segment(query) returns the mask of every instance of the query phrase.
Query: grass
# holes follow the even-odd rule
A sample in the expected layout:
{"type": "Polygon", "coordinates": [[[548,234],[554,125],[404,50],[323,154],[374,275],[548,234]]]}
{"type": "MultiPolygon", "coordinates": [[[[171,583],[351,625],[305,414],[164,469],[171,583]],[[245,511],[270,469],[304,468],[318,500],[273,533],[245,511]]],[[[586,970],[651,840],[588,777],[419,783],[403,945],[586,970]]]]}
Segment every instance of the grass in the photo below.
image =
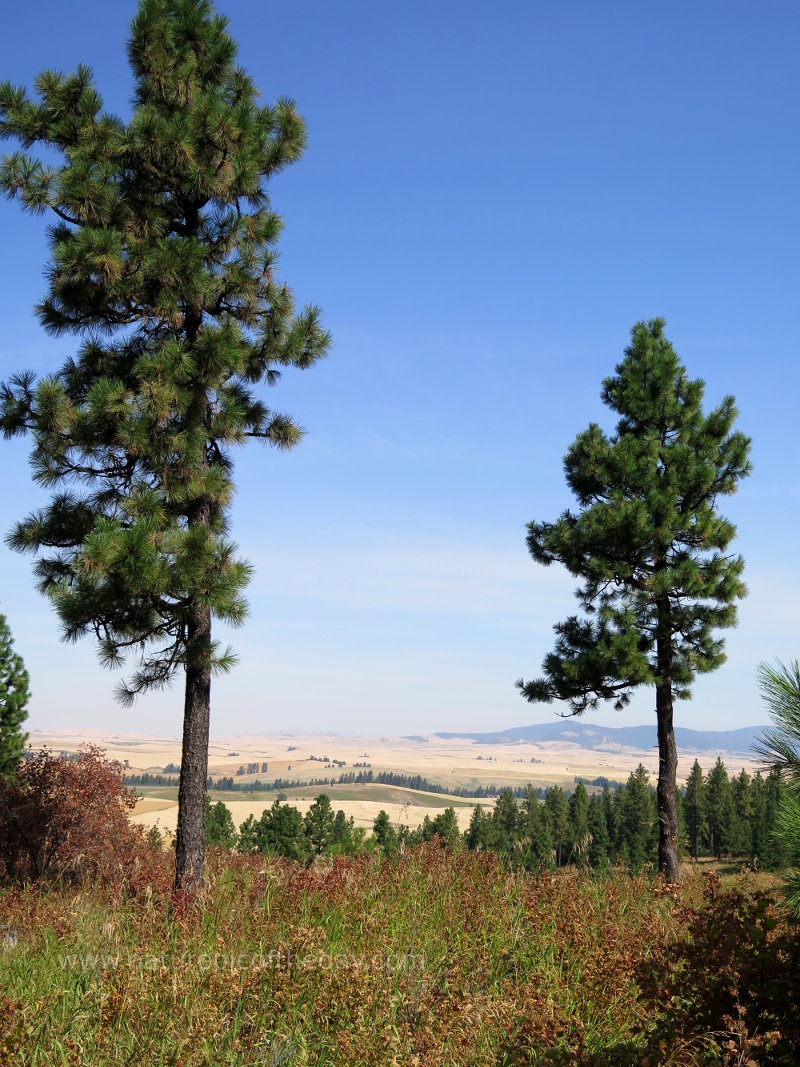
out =
{"type": "Polygon", "coordinates": [[[133,789],[136,793],[148,799],[155,799],[172,801],[177,803],[179,790],[177,786],[171,787],[137,786],[133,789]]]}
{"type": "Polygon", "coordinates": [[[448,807],[472,809],[479,802],[485,807],[494,803],[493,799],[481,801],[470,798],[465,799],[445,794],[435,793],[378,783],[354,783],[322,787],[295,787],[284,790],[288,799],[315,797],[322,793],[327,793],[333,805],[338,802],[362,800],[390,805],[400,805],[408,801],[417,806],[444,809],[448,807]]]}
{"type": "Polygon", "coordinates": [[[184,913],[158,892],[131,901],[99,890],[7,891],[1,899],[4,924],[18,932],[16,947],[5,949],[1,981],[9,1064],[73,1064],[358,1064],[393,1063],[440,1064],[535,1063],[543,1038],[551,1048],[602,1050],[635,1033],[638,1021],[634,966],[646,946],[675,935],[679,917],[673,899],[654,895],[647,879],[615,876],[607,880],[513,876],[489,856],[455,855],[430,845],[389,861],[376,855],[332,860],[308,871],[278,860],[213,859],[203,900],[184,913]]]}
{"type": "MultiPolygon", "coordinates": [[[[494,804],[494,798],[479,800],[423,791],[377,783],[349,783],[324,786],[290,786],[279,791],[289,800],[300,798],[314,798],[324,792],[331,798],[332,803],[363,800],[396,806],[410,800],[414,805],[442,809],[449,807],[473,808],[479,802],[485,807],[494,804]]],[[[208,796],[215,802],[220,800],[224,802],[245,801],[271,802],[279,796],[277,790],[225,790],[211,789],[208,796]]],[[[146,798],[173,801],[177,803],[179,787],[136,786],[134,791],[146,798]]]]}
{"type": "Polygon", "coordinates": [[[536,877],[508,872],[492,855],[442,850],[435,842],[386,859],[378,854],[327,859],[308,869],[281,860],[213,853],[209,858],[207,888],[194,902],[170,898],[167,855],[160,885],[144,887],[132,898],[110,888],[56,889],[8,888],[0,892],[0,934],[7,931],[0,972],[0,1062],[20,1067],[60,1065],[236,1065],[385,1065],[642,1064],[654,1009],[639,990],[643,966],[680,941],[701,904],[703,877],[691,878],[675,893],[647,877],[615,872],[604,878],[565,873],[536,877]]]}

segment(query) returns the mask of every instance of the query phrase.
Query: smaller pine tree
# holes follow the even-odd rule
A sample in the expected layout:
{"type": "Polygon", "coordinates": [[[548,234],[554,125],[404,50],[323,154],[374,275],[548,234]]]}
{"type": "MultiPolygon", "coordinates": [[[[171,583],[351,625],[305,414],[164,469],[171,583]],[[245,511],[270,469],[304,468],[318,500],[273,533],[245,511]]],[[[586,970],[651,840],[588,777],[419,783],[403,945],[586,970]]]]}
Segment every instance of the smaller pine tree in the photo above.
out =
{"type": "Polygon", "coordinates": [[[562,789],[558,786],[552,786],[547,792],[544,803],[549,817],[555,855],[556,866],[560,866],[565,858],[565,846],[568,834],[568,805],[562,789]]]}
{"type": "Polygon", "coordinates": [[[513,850],[515,841],[517,841],[521,812],[511,789],[507,788],[501,791],[492,814],[493,832],[495,847],[499,853],[509,855],[513,850]]]}
{"type": "Polygon", "coordinates": [[[626,784],[619,792],[621,809],[620,813],[621,853],[636,871],[651,858],[654,844],[654,828],[656,824],[655,799],[647,771],[643,765],[639,764],[635,771],[630,774],[626,784]]]}
{"type": "Polygon", "coordinates": [[[755,866],[764,868],[769,867],[771,833],[767,820],[766,785],[763,776],[757,771],[753,777],[751,785],[751,807],[750,844],[749,850],[751,863],[755,866]]]}
{"type": "Polygon", "coordinates": [[[378,845],[387,853],[393,851],[396,847],[398,842],[397,833],[391,822],[387,812],[382,809],[375,818],[373,825],[373,835],[378,845]]]}
{"type": "Polygon", "coordinates": [[[280,799],[276,799],[271,807],[263,812],[260,820],[256,825],[257,848],[259,852],[275,854],[289,859],[302,860],[306,859],[307,843],[303,818],[299,810],[293,806],[281,803],[280,799]]]}
{"type": "Polygon", "coordinates": [[[699,859],[701,843],[705,841],[708,831],[708,825],[706,809],[705,784],[702,769],[699,762],[695,760],[689,777],[687,781],[683,805],[689,849],[695,860],[699,859]]]}
{"type": "Polygon", "coordinates": [[[547,809],[539,800],[535,789],[530,784],[526,789],[522,805],[520,828],[523,845],[523,862],[527,870],[534,870],[552,864],[553,842],[547,809]]]}
{"type": "Polygon", "coordinates": [[[343,854],[347,854],[353,851],[354,820],[352,816],[348,819],[342,809],[338,809],[335,815],[330,840],[331,847],[338,852],[343,854]]]}
{"type": "Polygon", "coordinates": [[[588,854],[587,850],[589,830],[588,818],[589,814],[589,799],[585,787],[582,782],[578,782],[569,799],[568,806],[568,832],[571,858],[573,862],[584,865],[588,862],[588,854]]]}
{"type": "Polygon", "coordinates": [[[245,855],[250,855],[255,854],[258,850],[258,842],[256,822],[252,813],[240,825],[238,839],[238,851],[245,855]]]}
{"type": "Polygon", "coordinates": [[[593,869],[602,871],[608,867],[611,859],[611,843],[604,805],[601,798],[593,797],[589,805],[588,814],[588,829],[589,837],[588,860],[589,864],[593,869]]]}
{"type": "Polygon", "coordinates": [[[438,837],[444,847],[455,848],[460,841],[461,836],[455,811],[453,807],[448,807],[434,818],[432,822],[432,836],[438,837]]]}
{"type": "Polygon", "coordinates": [[[330,843],[334,828],[335,816],[332,809],[330,799],[327,794],[320,794],[312,804],[304,819],[305,831],[313,853],[317,855],[324,853],[330,843]]]}
{"type": "Polygon", "coordinates": [[[490,813],[484,811],[481,805],[477,804],[473,810],[468,829],[465,833],[465,844],[469,850],[484,850],[492,847],[492,818],[490,813]]]}
{"type": "Polygon", "coordinates": [[[237,835],[231,811],[223,801],[212,803],[206,793],[205,810],[205,839],[207,844],[220,846],[229,849],[234,849],[237,845],[237,835]]]}
{"type": "Polygon", "coordinates": [[[614,798],[607,784],[603,788],[601,802],[610,844],[610,854],[613,861],[616,857],[616,848],[618,841],[617,809],[614,802],[614,798]]]}
{"type": "Polygon", "coordinates": [[[27,706],[30,696],[28,675],[21,657],[13,649],[13,639],[5,616],[0,613],[0,778],[9,778],[14,776],[21,760],[28,736],[21,728],[27,717],[27,706]]]}
{"type": "Polygon", "coordinates": [[[729,777],[720,757],[709,773],[706,783],[706,793],[708,828],[709,851],[718,858],[730,849],[733,818],[733,808],[729,777]]]}
{"type": "Polygon", "coordinates": [[[731,836],[731,851],[737,855],[742,856],[747,854],[749,850],[750,827],[752,820],[751,778],[743,768],[739,775],[731,780],[731,795],[733,810],[733,822],[731,836]]]}

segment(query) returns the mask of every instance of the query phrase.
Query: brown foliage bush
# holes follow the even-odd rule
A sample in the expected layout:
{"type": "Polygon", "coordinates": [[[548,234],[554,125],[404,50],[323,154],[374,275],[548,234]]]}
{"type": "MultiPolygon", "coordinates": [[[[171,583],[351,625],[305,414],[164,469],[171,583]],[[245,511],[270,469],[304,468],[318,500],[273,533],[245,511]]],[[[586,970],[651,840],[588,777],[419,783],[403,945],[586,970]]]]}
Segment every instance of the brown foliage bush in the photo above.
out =
{"type": "Polygon", "coordinates": [[[44,750],[23,763],[14,781],[0,781],[0,880],[65,882],[73,885],[94,884],[140,888],[158,874],[159,859],[144,839],[141,827],[132,826],[127,816],[136,801],[135,792],[124,787],[120,764],[107,759],[102,749],[85,745],[73,759],[44,750]]]}
{"type": "Polygon", "coordinates": [[[640,968],[639,983],[644,998],[658,1018],[649,1038],[647,1064],[676,1063],[754,1067],[795,1067],[800,1061],[800,922],[787,914],[768,893],[743,887],[724,890],[713,875],[706,884],[703,903],[691,914],[686,936],[673,946],[665,946],[640,968]]]}

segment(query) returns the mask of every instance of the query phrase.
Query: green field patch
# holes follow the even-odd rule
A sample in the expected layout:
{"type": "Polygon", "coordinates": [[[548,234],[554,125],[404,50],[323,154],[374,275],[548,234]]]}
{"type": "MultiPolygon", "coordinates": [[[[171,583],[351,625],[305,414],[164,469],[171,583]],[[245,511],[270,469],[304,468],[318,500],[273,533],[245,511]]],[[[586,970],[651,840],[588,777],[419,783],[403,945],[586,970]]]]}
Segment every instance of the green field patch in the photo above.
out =
{"type": "MultiPolygon", "coordinates": [[[[286,787],[281,790],[209,790],[209,796],[213,801],[234,802],[271,802],[279,797],[286,797],[287,801],[315,798],[321,794],[327,794],[334,803],[364,801],[389,805],[401,805],[411,801],[412,805],[442,810],[448,807],[472,808],[478,801],[470,798],[464,798],[378,783],[286,787]]],[[[141,788],[137,791],[149,797],[160,797],[170,790],[141,788]]],[[[493,801],[481,801],[485,805],[493,801]]],[[[177,800],[177,789],[173,793],[177,800]]]]}
{"type": "Polygon", "coordinates": [[[170,787],[135,786],[132,787],[139,796],[150,799],[157,799],[173,801],[177,803],[178,797],[178,786],[170,787]]]}

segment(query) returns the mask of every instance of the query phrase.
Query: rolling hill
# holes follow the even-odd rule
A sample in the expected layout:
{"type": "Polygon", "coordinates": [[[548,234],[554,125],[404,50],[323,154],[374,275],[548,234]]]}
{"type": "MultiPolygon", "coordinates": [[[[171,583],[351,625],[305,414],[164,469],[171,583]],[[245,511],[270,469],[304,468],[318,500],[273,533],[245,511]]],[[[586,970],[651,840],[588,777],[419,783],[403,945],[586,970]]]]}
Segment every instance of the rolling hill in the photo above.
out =
{"type": "MultiPolygon", "coordinates": [[[[572,743],[583,749],[613,751],[623,748],[645,751],[657,746],[656,725],[617,727],[599,726],[569,718],[551,722],[491,732],[441,732],[434,735],[443,739],[463,739],[485,744],[507,744],[511,742],[545,743],[549,742],[572,743]]],[[[675,727],[676,743],[681,752],[751,754],[755,738],[765,727],[757,725],[732,730],[710,731],[675,727]]]]}

